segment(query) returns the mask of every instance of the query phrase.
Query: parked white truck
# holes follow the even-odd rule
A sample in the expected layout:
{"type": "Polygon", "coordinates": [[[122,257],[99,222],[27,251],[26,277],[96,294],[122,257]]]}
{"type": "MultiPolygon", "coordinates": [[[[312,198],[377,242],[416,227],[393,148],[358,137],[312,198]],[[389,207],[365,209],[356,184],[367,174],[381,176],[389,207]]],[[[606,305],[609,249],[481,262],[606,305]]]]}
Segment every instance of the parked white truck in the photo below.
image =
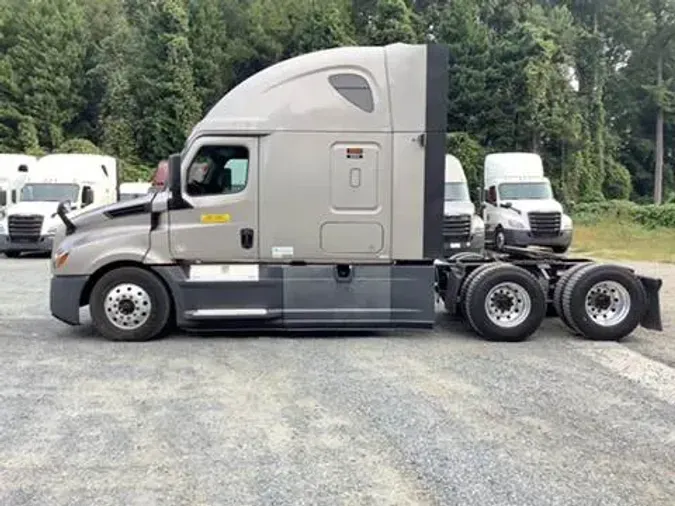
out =
{"type": "Polygon", "coordinates": [[[535,153],[510,152],[490,154],[486,156],[484,164],[484,194],[483,215],[486,231],[486,242],[499,252],[506,246],[542,246],[551,248],[555,253],[565,253],[572,243],[573,229],[572,219],[563,212],[563,207],[553,196],[550,180],[544,176],[544,170],[541,157],[535,153]]]}
{"type": "Polygon", "coordinates": [[[120,196],[119,200],[122,201],[130,200],[138,198],[147,195],[151,188],[151,183],[147,182],[125,182],[120,184],[120,196]]]}
{"type": "Polygon", "coordinates": [[[5,208],[19,202],[21,190],[26,179],[28,170],[37,163],[37,157],[21,154],[0,154],[0,216],[5,212],[5,208]]]}
{"type": "Polygon", "coordinates": [[[444,257],[449,258],[461,253],[468,252],[480,253],[484,250],[485,230],[482,218],[476,214],[476,209],[474,204],[471,200],[466,176],[462,164],[458,158],[450,154],[446,154],[445,161],[444,204],[443,236],[444,240],[444,257]]]}
{"type": "Polygon", "coordinates": [[[190,330],[342,330],[431,328],[436,320],[435,303],[440,298],[449,311],[460,311],[475,331],[488,339],[521,340],[535,332],[552,304],[569,327],[593,339],[618,339],[640,325],[660,330],[659,280],[638,276],[624,267],[556,257],[537,258],[479,256],[470,259],[443,261],[443,195],[448,82],[446,46],[395,44],[382,47],[339,47],[295,57],[262,70],[227,93],[194,128],[181,153],[170,156],[166,190],[68,217],[63,204],[57,211],[64,223],[57,228],[52,255],[50,309],[53,316],[71,325],[80,324],[80,307],[89,306],[94,326],[107,339],[140,341],[159,337],[174,325],[190,330]]]}
{"type": "Polygon", "coordinates": [[[17,257],[23,252],[49,252],[52,248],[52,241],[56,228],[61,222],[56,213],[59,202],[67,202],[67,209],[75,214],[86,208],[93,208],[118,202],[118,171],[116,159],[109,156],[82,154],[51,154],[41,158],[28,170],[26,179],[20,194],[20,202],[7,208],[5,215],[0,222],[0,251],[9,257],[17,257]]]}

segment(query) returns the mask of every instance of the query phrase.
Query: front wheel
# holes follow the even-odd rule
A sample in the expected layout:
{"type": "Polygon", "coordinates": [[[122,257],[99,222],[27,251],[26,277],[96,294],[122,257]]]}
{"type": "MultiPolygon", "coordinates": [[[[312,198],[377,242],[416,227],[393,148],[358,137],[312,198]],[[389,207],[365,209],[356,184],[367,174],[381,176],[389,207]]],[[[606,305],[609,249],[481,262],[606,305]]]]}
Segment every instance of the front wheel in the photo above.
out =
{"type": "Polygon", "coordinates": [[[143,269],[134,267],[124,267],[107,272],[94,286],[90,299],[90,309],[94,327],[108,340],[117,341],[146,341],[159,337],[168,326],[171,315],[171,301],[168,291],[160,280],[152,273],[143,269]]]}
{"type": "Polygon", "coordinates": [[[537,279],[523,268],[507,264],[498,263],[485,268],[468,282],[462,302],[465,315],[471,327],[480,335],[489,340],[514,342],[525,340],[537,330],[546,315],[546,298],[543,290],[537,279]]]}

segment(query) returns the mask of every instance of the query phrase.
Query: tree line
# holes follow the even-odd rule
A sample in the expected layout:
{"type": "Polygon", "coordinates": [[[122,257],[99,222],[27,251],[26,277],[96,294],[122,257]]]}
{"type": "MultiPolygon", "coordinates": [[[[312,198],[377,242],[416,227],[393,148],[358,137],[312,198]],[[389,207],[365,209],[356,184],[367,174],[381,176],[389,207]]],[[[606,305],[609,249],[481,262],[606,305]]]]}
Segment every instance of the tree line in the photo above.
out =
{"type": "Polygon", "coordinates": [[[541,153],[558,198],[570,203],[630,198],[641,203],[673,200],[675,71],[675,0],[0,0],[0,152],[43,153],[100,150],[122,159],[125,179],[147,178],[151,167],[179,149],[195,122],[229,89],[259,70],[282,59],[315,50],[342,45],[437,41],[449,45],[449,149],[463,161],[472,185],[478,184],[484,154],[504,150],[527,150],[541,153]]]}

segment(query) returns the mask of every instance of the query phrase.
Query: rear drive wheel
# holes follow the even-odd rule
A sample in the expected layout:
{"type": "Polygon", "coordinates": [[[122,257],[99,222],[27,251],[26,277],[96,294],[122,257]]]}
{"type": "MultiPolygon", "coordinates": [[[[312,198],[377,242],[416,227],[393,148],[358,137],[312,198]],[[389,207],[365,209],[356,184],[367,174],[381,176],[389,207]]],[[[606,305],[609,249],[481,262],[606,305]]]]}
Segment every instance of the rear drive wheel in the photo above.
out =
{"type": "Polygon", "coordinates": [[[601,341],[618,341],[629,334],[638,326],[646,308],[646,293],[641,283],[633,273],[624,267],[613,265],[589,265],[573,274],[563,290],[562,303],[563,313],[571,325],[581,334],[589,339],[601,341]]]}
{"type": "Polygon", "coordinates": [[[480,266],[476,268],[465,277],[460,287],[459,294],[459,298],[458,311],[463,317],[467,317],[465,310],[464,300],[466,299],[467,292],[470,285],[473,279],[481,273],[487,270],[492,270],[502,265],[502,262],[496,262],[492,263],[488,263],[480,266]]]}
{"type": "Polygon", "coordinates": [[[488,340],[513,342],[525,340],[537,330],[546,315],[546,299],[543,289],[535,277],[523,268],[505,264],[500,264],[484,270],[474,277],[470,282],[463,301],[464,311],[470,325],[477,333],[488,340]]]}
{"type": "Polygon", "coordinates": [[[13,250],[14,251],[7,251],[5,252],[5,256],[8,258],[18,258],[22,252],[13,250]]]}
{"type": "Polygon", "coordinates": [[[563,292],[565,287],[573,275],[580,270],[593,264],[589,262],[584,262],[573,266],[562,273],[555,285],[553,296],[553,304],[556,314],[567,327],[573,332],[578,332],[567,319],[563,311],[562,302],[563,292]]]}
{"type": "Polygon", "coordinates": [[[94,326],[105,338],[114,341],[146,341],[159,337],[168,326],[171,313],[171,299],[164,285],[154,274],[136,267],[123,267],[106,273],[95,285],[90,296],[90,309],[94,326]]]}

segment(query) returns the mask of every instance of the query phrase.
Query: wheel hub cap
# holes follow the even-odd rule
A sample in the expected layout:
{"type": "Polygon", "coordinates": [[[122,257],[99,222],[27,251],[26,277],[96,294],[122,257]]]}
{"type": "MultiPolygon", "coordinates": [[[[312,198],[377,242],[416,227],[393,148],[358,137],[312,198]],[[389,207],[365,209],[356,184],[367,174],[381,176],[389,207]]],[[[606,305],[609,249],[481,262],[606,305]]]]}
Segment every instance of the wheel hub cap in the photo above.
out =
{"type": "Polygon", "coordinates": [[[149,294],[141,287],[135,284],[129,283],[125,283],[113,287],[106,295],[104,305],[105,314],[110,322],[116,327],[125,330],[134,330],[146,323],[150,316],[152,308],[151,300],[149,294]]]}
{"type": "Polygon", "coordinates": [[[497,285],[491,289],[487,295],[485,302],[485,309],[489,320],[494,324],[500,327],[506,328],[515,327],[521,324],[529,317],[532,305],[530,296],[523,287],[515,283],[505,282],[497,285]]]}
{"type": "Polygon", "coordinates": [[[624,320],[630,311],[631,303],[630,295],[623,285],[613,281],[606,281],[595,284],[588,292],[586,296],[585,307],[587,316],[597,324],[603,326],[613,326],[618,324],[624,320]]]}

